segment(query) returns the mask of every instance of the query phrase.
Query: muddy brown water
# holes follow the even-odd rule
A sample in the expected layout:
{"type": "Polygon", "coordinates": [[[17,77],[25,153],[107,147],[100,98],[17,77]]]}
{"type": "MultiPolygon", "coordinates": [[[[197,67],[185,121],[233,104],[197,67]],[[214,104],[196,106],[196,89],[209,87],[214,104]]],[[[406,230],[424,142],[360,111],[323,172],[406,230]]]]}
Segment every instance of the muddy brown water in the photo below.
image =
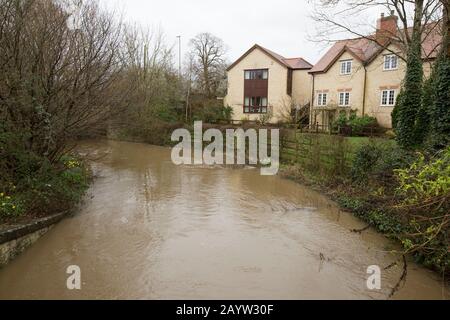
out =
{"type": "MultiPolygon", "coordinates": [[[[368,265],[378,265],[382,269],[396,260],[395,244],[371,230],[359,234],[351,233],[351,229],[365,227],[363,223],[349,214],[340,211],[334,203],[315,191],[279,177],[261,176],[258,170],[202,167],[174,166],[170,158],[170,149],[141,144],[107,141],[90,141],[83,144],[80,150],[96,160],[92,163],[96,178],[77,213],[59,224],[9,265],[0,270],[0,298],[79,299],[334,299],[386,299],[401,274],[402,266],[394,267],[382,272],[381,290],[369,290],[366,285],[368,265]],[[82,289],[71,291],[66,288],[66,268],[72,264],[81,267],[82,289]]],[[[450,299],[449,291],[435,274],[409,261],[406,282],[393,298],[399,299],[450,299]]]]}

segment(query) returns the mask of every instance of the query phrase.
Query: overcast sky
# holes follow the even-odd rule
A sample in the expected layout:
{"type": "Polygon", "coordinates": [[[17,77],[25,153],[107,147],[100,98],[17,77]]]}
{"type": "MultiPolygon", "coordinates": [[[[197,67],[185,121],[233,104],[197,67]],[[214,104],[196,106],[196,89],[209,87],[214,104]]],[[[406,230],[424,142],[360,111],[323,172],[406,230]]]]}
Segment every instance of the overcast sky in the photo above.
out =
{"type": "MultiPolygon", "coordinates": [[[[209,32],[221,38],[228,45],[228,60],[232,62],[250,48],[253,44],[257,43],[286,57],[302,57],[312,63],[316,63],[327,46],[309,41],[315,32],[314,23],[310,17],[313,1],[303,0],[226,0],[219,1],[212,0],[100,0],[102,4],[124,13],[126,21],[137,22],[145,26],[154,27],[161,27],[165,33],[167,42],[174,45],[177,43],[176,35],[182,35],[183,57],[190,39],[200,32],[209,32]]],[[[374,13],[369,22],[374,24],[377,17],[374,13]]]]}

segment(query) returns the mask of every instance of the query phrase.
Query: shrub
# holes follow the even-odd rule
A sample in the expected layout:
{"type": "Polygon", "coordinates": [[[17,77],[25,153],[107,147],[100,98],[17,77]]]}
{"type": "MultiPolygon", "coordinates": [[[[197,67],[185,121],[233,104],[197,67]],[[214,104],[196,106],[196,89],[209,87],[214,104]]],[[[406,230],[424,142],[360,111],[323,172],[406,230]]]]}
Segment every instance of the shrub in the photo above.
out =
{"type": "Polygon", "coordinates": [[[335,121],[333,122],[332,127],[333,130],[336,131],[340,128],[343,128],[348,126],[351,127],[352,135],[355,136],[359,136],[364,134],[365,129],[372,127],[372,128],[377,126],[377,122],[376,118],[365,115],[366,116],[359,117],[354,114],[352,114],[348,120],[346,113],[341,113],[335,121]]]}
{"type": "Polygon", "coordinates": [[[52,163],[46,158],[38,155],[32,151],[26,149],[21,141],[26,134],[0,130],[0,168],[2,172],[0,179],[0,220],[8,220],[17,218],[27,214],[42,215],[54,213],[68,209],[81,198],[88,185],[88,173],[83,163],[78,159],[67,156],[62,157],[59,161],[52,163]]]}
{"type": "Polygon", "coordinates": [[[361,117],[353,116],[351,116],[349,122],[350,127],[351,125],[352,131],[352,135],[363,135],[366,128],[375,127],[377,126],[377,122],[376,118],[365,115],[361,117]]]}
{"type": "Polygon", "coordinates": [[[258,120],[260,124],[264,125],[268,123],[273,117],[273,107],[269,106],[267,112],[259,115],[259,119],[258,120]]]}
{"type": "Polygon", "coordinates": [[[333,122],[332,127],[333,131],[337,131],[340,129],[338,128],[342,128],[346,126],[347,126],[348,121],[347,116],[345,113],[340,113],[337,119],[333,122]]]}
{"type": "Polygon", "coordinates": [[[378,145],[374,144],[367,144],[360,147],[357,151],[353,160],[351,170],[351,174],[352,180],[356,182],[360,182],[367,181],[369,175],[372,171],[380,157],[382,153],[381,149],[378,145]]]}
{"type": "Polygon", "coordinates": [[[414,155],[411,153],[399,147],[394,143],[379,143],[371,142],[368,144],[363,145],[357,149],[352,163],[351,172],[352,181],[359,183],[366,183],[371,179],[376,181],[377,184],[384,187],[392,187],[394,180],[395,170],[407,167],[411,164],[414,159],[414,155]]]}
{"type": "Polygon", "coordinates": [[[24,213],[24,209],[23,205],[21,201],[15,197],[7,194],[3,192],[0,192],[0,218],[2,217],[11,218],[20,216],[24,213]]]}
{"type": "Polygon", "coordinates": [[[227,106],[222,108],[222,115],[224,120],[231,120],[233,116],[234,112],[233,108],[229,106],[227,106]]]}
{"type": "Polygon", "coordinates": [[[415,254],[418,259],[426,265],[434,267],[445,274],[449,273],[450,262],[449,239],[450,218],[448,213],[450,209],[450,146],[436,157],[428,160],[420,153],[418,159],[408,168],[396,170],[399,185],[397,189],[397,194],[400,198],[398,209],[403,215],[407,217],[410,228],[413,232],[405,233],[402,237],[402,242],[405,248],[406,252],[415,254]]]}

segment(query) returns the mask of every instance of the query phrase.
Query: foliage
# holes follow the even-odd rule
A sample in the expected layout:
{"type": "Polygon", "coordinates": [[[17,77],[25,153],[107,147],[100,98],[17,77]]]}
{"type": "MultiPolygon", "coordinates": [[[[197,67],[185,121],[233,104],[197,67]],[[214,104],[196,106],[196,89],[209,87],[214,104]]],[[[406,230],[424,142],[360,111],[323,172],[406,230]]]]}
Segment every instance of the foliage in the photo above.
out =
{"type": "Polygon", "coordinates": [[[0,220],[3,216],[4,217],[8,218],[21,216],[24,212],[24,209],[22,204],[19,199],[13,196],[7,194],[3,192],[0,192],[0,220]]]}
{"type": "Polygon", "coordinates": [[[4,124],[0,124],[0,169],[3,173],[0,177],[0,221],[18,218],[26,214],[39,215],[52,214],[69,208],[80,200],[88,185],[89,174],[83,162],[79,159],[66,155],[51,163],[47,157],[39,155],[25,146],[22,142],[29,134],[21,132],[14,132],[4,124]]]}
{"type": "Polygon", "coordinates": [[[424,155],[420,153],[417,160],[408,168],[395,170],[397,176],[400,184],[398,191],[405,200],[405,204],[411,205],[423,203],[427,202],[435,198],[438,198],[450,196],[450,147],[440,153],[440,157],[431,160],[427,162],[424,155]]]}
{"type": "Polygon", "coordinates": [[[374,127],[378,124],[376,118],[365,115],[361,117],[355,116],[357,115],[353,115],[350,117],[349,124],[352,129],[352,134],[355,135],[361,135],[364,133],[364,129],[368,128],[369,127],[374,127]]]}
{"type": "Polygon", "coordinates": [[[348,119],[346,114],[344,113],[340,113],[337,119],[333,122],[332,127],[333,131],[338,131],[340,127],[341,128],[347,125],[348,125],[348,119]]]}
{"type": "Polygon", "coordinates": [[[364,145],[357,150],[356,154],[352,163],[351,172],[351,176],[354,181],[359,182],[366,181],[370,173],[373,169],[379,159],[380,159],[382,152],[380,147],[374,144],[368,144],[364,145]]]}
{"type": "Polygon", "coordinates": [[[333,130],[337,131],[340,128],[347,126],[351,127],[353,136],[358,136],[363,135],[365,130],[368,128],[377,126],[377,122],[376,118],[365,115],[360,117],[353,113],[348,119],[346,113],[340,113],[337,119],[333,122],[332,126],[333,130]]]}
{"type": "Polygon", "coordinates": [[[405,94],[403,89],[401,89],[397,96],[395,105],[391,114],[392,127],[395,132],[398,126],[400,109],[404,104],[404,100],[405,94]]]}
{"type": "Polygon", "coordinates": [[[271,106],[269,106],[267,112],[259,115],[259,120],[257,121],[263,125],[267,124],[273,117],[273,107],[271,106]]]}
{"type": "Polygon", "coordinates": [[[398,209],[407,219],[411,232],[402,234],[402,242],[407,252],[412,253],[423,263],[436,268],[444,274],[449,273],[450,262],[449,241],[450,215],[450,146],[435,157],[427,159],[423,154],[419,154],[418,159],[408,168],[396,170],[396,174],[399,182],[397,192],[400,199],[398,209]]]}
{"type": "Polygon", "coordinates": [[[222,111],[222,115],[224,120],[231,120],[233,118],[234,110],[231,106],[225,106],[222,111]]]}
{"type": "Polygon", "coordinates": [[[412,148],[422,141],[424,137],[423,132],[416,127],[418,111],[422,103],[423,66],[421,56],[421,46],[420,35],[415,34],[412,38],[412,42],[408,52],[406,73],[403,86],[404,94],[398,102],[395,113],[395,127],[397,136],[397,140],[400,145],[405,148],[412,148]]]}
{"type": "Polygon", "coordinates": [[[384,186],[388,186],[393,182],[394,170],[407,167],[412,162],[414,158],[412,153],[400,148],[396,144],[368,142],[370,143],[361,146],[356,150],[351,169],[351,176],[353,181],[357,183],[361,183],[365,184],[371,180],[384,186]]]}
{"type": "Polygon", "coordinates": [[[434,84],[435,88],[434,95],[435,99],[431,100],[430,114],[431,126],[431,133],[430,138],[432,147],[436,149],[442,149],[450,143],[450,68],[450,58],[441,56],[436,63],[436,78],[434,84]]]}
{"type": "Polygon", "coordinates": [[[343,194],[345,195],[340,195],[337,199],[338,203],[343,207],[352,211],[355,215],[363,220],[375,228],[379,231],[394,237],[400,233],[403,232],[404,228],[398,218],[390,212],[388,212],[378,209],[374,208],[371,204],[355,196],[350,196],[343,194]]]}
{"type": "Polygon", "coordinates": [[[213,123],[224,119],[224,116],[230,116],[230,108],[224,107],[222,101],[215,99],[205,99],[202,95],[197,95],[193,100],[191,105],[192,111],[192,121],[202,121],[206,123],[213,123]]]}

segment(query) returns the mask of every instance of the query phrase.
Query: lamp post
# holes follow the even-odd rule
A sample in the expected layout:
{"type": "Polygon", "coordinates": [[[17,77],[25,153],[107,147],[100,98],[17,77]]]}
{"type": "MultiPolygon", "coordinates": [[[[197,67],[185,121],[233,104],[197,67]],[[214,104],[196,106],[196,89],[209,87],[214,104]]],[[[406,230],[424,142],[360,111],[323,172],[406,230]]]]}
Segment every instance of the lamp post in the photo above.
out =
{"type": "Polygon", "coordinates": [[[181,79],[181,36],[177,36],[179,44],[179,76],[181,79]]]}

